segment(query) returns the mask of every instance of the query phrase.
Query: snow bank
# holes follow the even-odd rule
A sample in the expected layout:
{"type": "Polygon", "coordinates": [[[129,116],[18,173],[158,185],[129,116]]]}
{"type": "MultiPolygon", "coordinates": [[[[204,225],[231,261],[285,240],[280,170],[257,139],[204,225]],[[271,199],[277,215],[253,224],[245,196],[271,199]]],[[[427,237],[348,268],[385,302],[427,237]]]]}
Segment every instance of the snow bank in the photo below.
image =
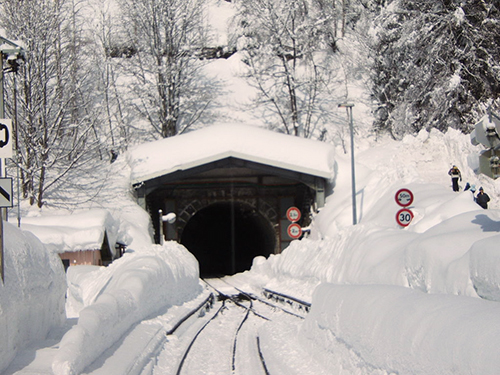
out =
{"type": "MultiPolygon", "coordinates": [[[[472,296],[500,300],[500,269],[492,267],[496,258],[492,245],[487,250],[482,247],[489,237],[496,238],[500,233],[500,211],[494,209],[484,210],[476,204],[470,191],[452,192],[447,164],[441,155],[459,155],[459,159],[466,160],[474,150],[467,136],[450,130],[447,134],[422,132],[416,137],[407,136],[403,142],[385,141],[358,154],[356,174],[358,225],[352,226],[350,159],[340,153],[336,157],[337,171],[333,194],[328,197],[325,207],[313,219],[310,238],[292,242],[282,254],[254,264],[252,272],[265,276],[267,288],[289,289],[292,293],[310,301],[313,288],[320,282],[343,284],[377,284],[405,286],[431,293],[445,293],[472,296]],[[409,209],[414,213],[414,220],[404,229],[396,222],[396,214],[401,208],[394,197],[401,187],[413,191],[414,199],[409,209]],[[409,155],[405,159],[399,155],[409,155]]],[[[468,168],[462,167],[463,179],[479,185],[476,179],[486,179],[480,182],[494,191],[495,184],[484,176],[474,176],[468,168]]],[[[498,198],[491,192],[492,202],[498,198]]]]}
{"type": "Polygon", "coordinates": [[[465,297],[445,295],[429,295],[406,288],[391,286],[341,286],[323,283],[314,291],[312,308],[302,328],[303,344],[311,353],[335,373],[334,369],[342,368],[345,373],[368,374],[438,374],[442,375],[475,374],[497,374],[500,363],[498,348],[500,344],[500,307],[498,303],[465,297]]]}
{"type": "Polygon", "coordinates": [[[58,255],[49,251],[39,240],[30,233],[22,231],[8,223],[4,223],[4,249],[5,283],[0,288],[0,373],[7,368],[9,364],[14,358],[17,352],[28,346],[32,342],[44,339],[52,328],[62,325],[65,319],[64,302],[66,286],[64,268],[58,255]]]}
{"type": "MultiPolygon", "coordinates": [[[[394,217],[398,208],[391,205],[392,194],[381,202],[380,207],[375,209],[380,213],[364,223],[330,232],[325,239],[304,239],[294,242],[279,256],[270,257],[267,261],[256,262],[251,271],[266,275],[268,288],[273,288],[275,283],[283,284],[280,289],[294,285],[291,290],[294,294],[301,293],[300,297],[310,299],[311,288],[322,282],[342,284],[377,284],[405,286],[430,293],[445,293],[477,297],[479,292],[481,297],[500,301],[500,269],[494,266],[499,257],[496,253],[494,242],[500,234],[500,210],[484,210],[471,201],[469,193],[435,194],[441,199],[435,201],[431,197],[437,190],[428,188],[429,196],[416,194],[420,202],[412,206],[416,223],[405,229],[399,228],[394,217]],[[307,280],[309,284],[302,292],[289,280],[307,280]],[[418,232],[428,227],[424,232],[418,232]]],[[[411,189],[418,192],[422,188],[417,184],[410,184],[411,189]]]]}
{"type": "MultiPolygon", "coordinates": [[[[309,280],[309,295],[300,296],[310,300],[311,287],[320,282],[328,282],[342,284],[377,284],[406,286],[426,292],[458,294],[478,297],[475,290],[479,288],[491,299],[496,299],[496,291],[500,286],[500,271],[481,259],[485,259],[476,244],[486,238],[499,236],[500,230],[500,210],[483,210],[472,201],[469,192],[458,193],[443,192],[438,185],[409,184],[410,189],[415,192],[415,204],[410,207],[415,215],[414,223],[404,229],[398,226],[395,219],[398,208],[393,195],[400,187],[396,186],[379,196],[381,200],[373,206],[376,215],[369,211],[361,224],[332,231],[330,226],[324,239],[304,239],[294,242],[279,256],[269,258],[267,262],[256,263],[252,271],[266,275],[269,281],[267,286],[271,289],[273,283],[288,279],[309,280]],[[470,263],[473,250],[475,263],[470,263]]],[[[490,249],[488,259],[494,260],[494,254],[490,249]]],[[[283,281],[284,288],[291,284],[283,281]]]]}
{"type": "MultiPolygon", "coordinates": [[[[80,287],[82,288],[80,300],[85,307],[80,311],[78,324],[71,329],[61,340],[60,347],[52,366],[56,375],[78,374],[121,337],[134,324],[166,307],[182,303],[191,299],[201,291],[198,278],[198,264],[195,258],[182,246],[174,242],[168,242],[164,246],[154,245],[150,249],[135,253],[129,252],[106,268],[100,268],[91,272],[91,276],[82,278],[93,283],[81,282],[80,287]]],[[[77,276],[73,281],[78,280],[77,276]]]]}
{"type": "MultiPolygon", "coordinates": [[[[491,267],[484,263],[470,264],[471,254],[474,248],[477,260],[478,248],[478,243],[483,243],[482,240],[491,237],[498,237],[500,230],[500,210],[482,210],[478,211],[466,212],[455,216],[431,228],[422,234],[405,248],[405,263],[407,279],[410,287],[430,293],[444,293],[473,296],[477,296],[475,283],[481,283],[485,288],[488,284],[490,289],[499,288],[500,269],[496,269],[496,277],[490,279],[491,267]],[[485,230],[486,226],[490,226],[490,230],[485,230]]],[[[483,259],[495,260],[491,256],[483,259]]]]}
{"type": "Polygon", "coordinates": [[[68,318],[73,318],[78,317],[80,312],[83,308],[92,304],[95,300],[103,287],[110,278],[111,276],[108,269],[106,267],[87,265],[78,265],[67,268],[67,283],[66,314],[68,318]]]}
{"type": "MultiPolygon", "coordinates": [[[[500,235],[498,234],[479,241],[473,244],[469,253],[469,263],[471,279],[477,294],[482,298],[495,301],[500,301],[500,273],[498,265],[500,264],[500,252],[497,247],[500,241],[500,235]]],[[[482,222],[486,230],[493,230],[500,233],[500,221],[493,221],[487,220],[482,222]]]]}

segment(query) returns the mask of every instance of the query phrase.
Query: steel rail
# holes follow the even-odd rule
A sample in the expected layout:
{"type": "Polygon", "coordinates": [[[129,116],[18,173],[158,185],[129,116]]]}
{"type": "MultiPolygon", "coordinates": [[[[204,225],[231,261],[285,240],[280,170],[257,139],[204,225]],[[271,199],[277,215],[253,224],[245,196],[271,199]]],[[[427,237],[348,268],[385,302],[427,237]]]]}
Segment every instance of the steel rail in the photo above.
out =
{"type": "MultiPolygon", "coordinates": [[[[295,304],[299,306],[299,310],[302,309],[306,312],[309,312],[311,304],[307,302],[280,292],[273,291],[269,289],[263,288],[263,294],[266,298],[271,299],[275,296],[273,300],[280,302],[287,302],[291,305],[295,304]]],[[[223,282],[232,287],[238,291],[242,294],[247,296],[252,299],[278,309],[288,314],[299,318],[304,320],[304,316],[299,315],[284,308],[278,305],[272,303],[257,296],[252,293],[246,292],[239,288],[222,279],[219,279],[223,282]]]]}
{"type": "MultiPolygon", "coordinates": [[[[251,311],[256,317],[266,320],[271,320],[264,316],[253,309],[253,301],[256,300],[253,296],[232,285],[221,278],[216,278],[219,280],[230,286],[238,292],[238,295],[234,296],[231,296],[221,291],[211,284],[205,280],[203,280],[207,285],[217,293],[226,299],[223,301],[229,300],[237,306],[244,308],[246,312],[235,332],[232,348],[232,373],[235,374],[236,372],[236,354],[237,342],[239,334],[244,324],[247,320],[251,311]],[[245,296],[250,305],[246,306],[237,299],[241,296],[245,296]]],[[[257,337],[257,348],[259,355],[259,359],[264,371],[266,375],[269,375],[264,359],[259,346],[258,335],[257,337]]]]}
{"type": "Polygon", "coordinates": [[[226,301],[224,300],[221,305],[217,311],[197,332],[194,336],[184,353],[178,365],[176,375],[180,375],[186,359],[190,351],[196,340],[201,333],[218,315],[225,307],[226,301]]]}

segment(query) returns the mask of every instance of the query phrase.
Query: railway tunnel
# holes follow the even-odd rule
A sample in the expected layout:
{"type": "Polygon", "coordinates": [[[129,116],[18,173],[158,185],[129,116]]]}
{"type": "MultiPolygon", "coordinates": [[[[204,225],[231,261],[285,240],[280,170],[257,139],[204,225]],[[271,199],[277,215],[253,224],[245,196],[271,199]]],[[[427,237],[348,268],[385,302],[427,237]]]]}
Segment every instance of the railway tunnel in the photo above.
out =
{"type": "Polygon", "coordinates": [[[272,224],[250,205],[242,202],[227,201],[225,202],[215,203],[197,212],[189,221],[184,228],[180,242],[198,259],[200,267],[200,275],[209,276],[231,274],[248,270],[256,256],[268,256],[274,253],[276,244],[276,235],[272,224]]]}
{"type": "Polygon", "coordinates": [[[296,207],[303,213],[298,223],[301,227],[309,226],[311,218],[310,214],[323,206],[332,174],[331,162],[333,157],[330,147],[324,143],[303,139],[248,126],[225,126],[215,125],[197,131],[139,146],[131,155],[132,165],[132,182],[138,203],[150,213],[156,243],[171,240],[182,244],[198,259],[201,276],[228,275],[250,269],[254,257],[280,253],[293,239],[287,230],[290,223],[286,214],[289,207],[296,207]],[[309,164],[296,161],[282,154],[288,147],[302,147],[302,152],[315,152],[314,159],[329,158],[329,162],[309,164]],[[163,216],[170,213],[177,215],[175,222],[164,221],[163,216]],[[208,139],[213,140],[209,145],[205,144],[208,139]]]}

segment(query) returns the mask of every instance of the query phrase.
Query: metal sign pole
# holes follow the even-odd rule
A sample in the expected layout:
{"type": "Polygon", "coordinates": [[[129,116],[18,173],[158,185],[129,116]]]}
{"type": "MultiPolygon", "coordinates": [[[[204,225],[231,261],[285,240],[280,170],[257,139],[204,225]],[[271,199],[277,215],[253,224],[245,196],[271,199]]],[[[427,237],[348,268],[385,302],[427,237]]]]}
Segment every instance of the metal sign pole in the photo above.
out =
{"type": "Polygon", "coordinates": [[[3,223],[2,210],[0,210],[0,272],[3,285],[5,283],[4,268],[4,255],[3,246],[4,242],[3,223]]]}
{"type": "MultiPolygon", "coordinates": [[[[3,222],[3,213],[2,215],[3,208],[0,208],[0,271],[1,275],[2,283],[4,283],[4,243],[3,222]]],[[[4,119],[4,84],[3,63],[3,51],[0,51],[0,119],[4,119]]],[[[0,177],[3,176],[2,160],[0,157],[0,177]]]]}
{"type": "Polygon", "coordinates": [[[353,110],[352,106],[348,106],[348,111],[350,119],[350,131],[351,153],[351,163],[352,195],[352,199],[353,219],[353,225],[357,225],[356,199],[355,173],[354,142],[353,119],[353,110]]]}

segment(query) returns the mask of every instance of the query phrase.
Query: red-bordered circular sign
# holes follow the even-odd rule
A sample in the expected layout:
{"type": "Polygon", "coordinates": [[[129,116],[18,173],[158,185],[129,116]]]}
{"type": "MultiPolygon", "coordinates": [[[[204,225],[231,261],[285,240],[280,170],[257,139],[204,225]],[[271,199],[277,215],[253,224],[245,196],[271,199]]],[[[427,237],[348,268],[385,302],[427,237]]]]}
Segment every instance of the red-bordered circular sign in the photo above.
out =
{"type": "Polygon", "coordinates": [[[405,208],[400,210],[399,210],[396,215],[396,220],[398,224],[404,227],[408,226],[411,222],[414,216],[411,210],[405,208]]]}
{"type": "Polygon", "coordinates": [[[405,188],[398,190],[395,196],[396,203],[401,206],[403,207],[407,207],[411,205],[413,201],[414,197],[412,192],[408,189],[405,188]]]}
{"type": "Polygon", "coordinates": [[[299,224],[295,223],[293,223],[289,225],[287,229],[288,236],[294,239],[299,239],[302,234],[302,229],[299,224]]]}
{"type": "Polygon", "coordinates": [[[286,213],[287,219],[293,223],[299,221],[301,217],[301,213],[299,209],[296,207],[290,207],[287,211],[286,213]]]}

